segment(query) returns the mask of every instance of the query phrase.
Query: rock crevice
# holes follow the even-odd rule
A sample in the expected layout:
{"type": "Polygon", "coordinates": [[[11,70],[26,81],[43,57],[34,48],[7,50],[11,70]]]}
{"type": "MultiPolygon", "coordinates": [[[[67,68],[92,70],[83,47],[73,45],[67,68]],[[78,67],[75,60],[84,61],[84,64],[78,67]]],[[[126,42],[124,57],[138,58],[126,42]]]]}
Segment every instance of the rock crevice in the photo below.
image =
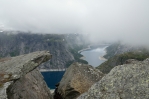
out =
{"type": "Polygon", "coordinates": [[[143,61],[134,61],[134,60],[128,64],[120,65],[115,67],[105,76],[98,82],[93,85],[88,91],[85,95],[82,95],[76,99],[148,99],[149,97],[148,92],[149,94],[149,71],[149,59],[147,59],[143,61]]]}
{"type": "Polygon", "coordinates": [[[0,99],[50,99],[48,98],[52,99],[51,94],[46,84],[43,79],[42,75],[40,74],[39,70],[35,69],[37,67],[42,63],[49,60],[52,56],[49,52],[45,51],[39,51],[24,55],[20,55],[20,56],[2,59],[0,61],[0,79],[1,77],[0,84],[0,99]]]}
{"type": "Polygon", "coordinates": [[[73,63],[66,71],[64,75],[57,88],[54,97],[55,95],[55,99],[75,99],[81,94],[87,91],[91,86],[92,85],[96,82],[100,80],[104,75],[103,73],[91,66],[90,65],[78,63],[76,62],[77,63],[73,63]],[[57,97],[61,97],[62,98],[57,98],[57,97]]]}

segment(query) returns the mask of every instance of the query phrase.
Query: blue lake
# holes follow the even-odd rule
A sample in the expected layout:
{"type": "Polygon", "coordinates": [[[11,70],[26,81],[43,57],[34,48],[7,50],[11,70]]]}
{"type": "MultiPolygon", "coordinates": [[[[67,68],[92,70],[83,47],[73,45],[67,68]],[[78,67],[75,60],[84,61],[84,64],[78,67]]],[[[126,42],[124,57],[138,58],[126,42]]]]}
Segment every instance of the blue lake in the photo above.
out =
{"type": "Polygon", "coordinates": [[[65,72],[66,71],[48,71],[46,72],[41,72],[41,73],[43,76],[45,81],[50,89],[55,89],[55,85],[59,82],[60,82],[61,79],[65,72]]]}

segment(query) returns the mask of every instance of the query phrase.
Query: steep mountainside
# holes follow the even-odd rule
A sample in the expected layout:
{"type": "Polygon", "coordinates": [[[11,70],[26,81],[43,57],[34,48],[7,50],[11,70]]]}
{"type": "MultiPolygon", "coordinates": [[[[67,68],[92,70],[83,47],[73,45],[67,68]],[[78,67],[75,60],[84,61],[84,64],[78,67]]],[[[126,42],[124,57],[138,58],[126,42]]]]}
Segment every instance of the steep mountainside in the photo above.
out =
{"type": "Polygon", "coordinates": [[[106,74],[110,72],[111,69],[118,65],[122,65],[128,62],[126,61],[129,59],[133,59],[141,61],[146,60],[144,59],[149,58],[149,49],[143,46],[132,46],[124,44],[121,43],[121,42],[117,42],[112,44],[106,48],[107,54],[103,56],[108,59],[108,60],[103,63],[97,67],[96,68],[100,70],[102,72],[106,74]]]}
{"type": "Polygon", "coordinates": [[[69,64],[78,59],[79,56],[75,57],[74,56],[77,51],[71,50],[75,47],[83,45],[83,43],[82,43],[79,45],[76,44],[79,42],[80,42],[80,36],[76,35],[68,35],[70,36],[63,34],[43,34],[45,35],[39,34],[33,34],[29,33],[17,32],[19,34],[13,34],[9,31],[1,33],[0,34],[0,57],[7,57],[20,55],[30,53],[35,51],[39,51],[46,50],[50,51],[53,57],[52,59],[47,62],[43,65],[40,66],[40,68],[47,69],[61,69],[66,68],[69,64]],[[74,43],[71,43],[72,41],[74,43]],[[70,40],[71,42],[69,42],[70,40]],[[76,46],[73,46],[74,45],[76,46]],[[72,53],[73,52],[75,53],[72,53]]]}
{"type": "Polygon", "coordinates": [[[99,66],[97,67],[96,68],[100,70],[102,72],[106,74],[110,72],[112,68],[113,69],[115,66],[119,65],[122,65],[129,62],[130,61],[126,61],[129,59],[133,59],[141,61],[146,60],[144,59],[149,58],[149,51],[145,50],[147,51],[143,50],[145,51],[137,52],[139,51],[133,52],[127,52],[122,54],[116,55],[110,58],[99,66]]]}
{"type": "Polygon", "coordinates": [[[120,43],[122,42],[117,42],[112,44],[106,48],[107,54],[103,56],[108,59],[116,55],[122,54],[128,52],[137,52],[142,51],[147,49],[143,46],[136,46],[120,43]]]}

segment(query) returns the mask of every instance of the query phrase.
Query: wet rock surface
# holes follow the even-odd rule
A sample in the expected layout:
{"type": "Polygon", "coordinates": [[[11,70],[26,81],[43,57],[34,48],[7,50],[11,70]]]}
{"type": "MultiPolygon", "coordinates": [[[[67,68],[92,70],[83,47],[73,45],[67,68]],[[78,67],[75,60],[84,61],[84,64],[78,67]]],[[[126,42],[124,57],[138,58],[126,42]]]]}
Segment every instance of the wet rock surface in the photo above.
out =
{"type": "Polygon", "coordinates": [[[91,66],[90,65],[82,64],[75,62],[77,63],[73,63],[66,71],[55,92],[54,98],[57,99],[75,99],[81,94],[87,91],[91,86],[92,85],[96,82],[100,80],[104,75],[103,73],[91,66]]]}
{"type": "Polygon", "coordinates": [[[87,93],[84,94],[77,98],[78,99],[148,99],[149,97],[149,71],[149,59],[147,59],[143,61],[137,61],[133,60],[128,64],[120,65],[113,68],[110,72],[110,73],[103,77],[100,81],[96,83],[89,89],[87,93]]]}
{"type": "Polygon", "coordinates": [[[47,86],[43,80],[43,78],[37,69],[34,69],[37,67],[42,63],[48,60],[52,57],[49,52],[45,51],[37,51],[39,52],[34,52],[29,54],[17,56],[18,57],[12,57],[7,59],[1,59],[0,64],[0,99],[49,99],[51,96],[50,90],[49,92],[47,86]],[[39,98],[37,97],[40,96],[39,98]],[[26,98],[27,97],[29,98],[26,98]]]}

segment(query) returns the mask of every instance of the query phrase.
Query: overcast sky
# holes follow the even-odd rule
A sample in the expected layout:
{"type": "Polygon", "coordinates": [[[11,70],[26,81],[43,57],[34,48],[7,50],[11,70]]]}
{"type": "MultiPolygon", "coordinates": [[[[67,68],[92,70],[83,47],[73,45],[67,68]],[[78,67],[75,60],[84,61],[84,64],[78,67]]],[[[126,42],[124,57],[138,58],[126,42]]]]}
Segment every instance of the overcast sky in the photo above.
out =
{"type": "Polygon", "coordinates": [[[90,39],[94,41],[99,40],[106,40],[110,41],[119,40],[124,40],[125,42],[129,42],[137,44],[145,44],[147,45],[149,41],[149,0],[0,0],[0,28],[4,28],[18,30],[37,32],[50,33],[80,33],[89,35],[90,39]]]}

